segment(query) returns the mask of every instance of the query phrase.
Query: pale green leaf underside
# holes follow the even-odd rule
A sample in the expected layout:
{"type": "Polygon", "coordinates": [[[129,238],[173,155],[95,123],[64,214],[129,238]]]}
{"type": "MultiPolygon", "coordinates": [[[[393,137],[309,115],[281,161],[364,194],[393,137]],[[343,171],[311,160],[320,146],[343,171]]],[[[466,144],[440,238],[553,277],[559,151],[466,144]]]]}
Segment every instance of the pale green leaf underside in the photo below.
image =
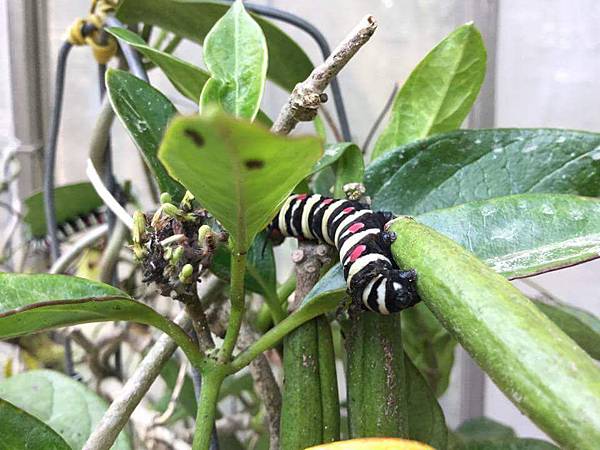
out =
{"type": "Polygon", "coordinates": [[[207,35],[204,41],[204,61],[212,77],[204,85],[200,99],[200,112],[205,111],[207,106],[214,104],[220,105],[223,110],[236,117],[246,118],[252,120],[258,112],[264,89],[268,64],[267,46],[266,40],[260,27],[246,11],[242,2],[239,0],[234,3],[226,14],[218,21],[207,35]]]}
{"type": "MultiPolygon", "coordinates": [[[[82,383],[76,381],[60,373],[48,370],[37,370],[19,374],[4,380],[0,381],[0,397],[7,400],[37,418],[57,432],[73,449],[82,449],[89,436],[99,422],[108,406],[106,402],[82,383]]],[[[122,432],[113,446],[112,450],[126,450],[131,448],[126,435],[122,432]]]]}
{"type": "Polygon", "coordinates": [[[159,153],[159,157],[171,175],[185,185],[205,208],[227,229],[235,243],[237,251],[246,251],[257,233],[266,227],[296,185],[306,177],[322,152],[320,140],[313,137],[301,137],[293,138],[276,135],[258,125],[235,119],[222,113],[215,112],[201,116],[176,118],[172,123],[166,134],[159,153]]]}
{"type": "Polygon", "coordinates": [[[468,114],[476,98],[484,79],[486,64],[486,52],[482,38],[478,30],[471,23],[458,28],[441,42],[418,64],[396,96],[392,108],[389,121],[376,142],[371,159],[375,159],[393,148],[434,134],[453,130],[460,126],[468,114]]]}

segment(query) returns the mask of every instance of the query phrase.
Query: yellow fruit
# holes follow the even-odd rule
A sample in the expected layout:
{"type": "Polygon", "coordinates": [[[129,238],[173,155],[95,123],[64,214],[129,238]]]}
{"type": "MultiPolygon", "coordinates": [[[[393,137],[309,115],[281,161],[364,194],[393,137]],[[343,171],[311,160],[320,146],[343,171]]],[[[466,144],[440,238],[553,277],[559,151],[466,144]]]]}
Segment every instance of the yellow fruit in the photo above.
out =
{"type": "Polygon", "coordinates": [[[320,445],[304,449],[307,450],[434,450],[434,448],[420,442],[396,438],[361,438],[320,445]]]}

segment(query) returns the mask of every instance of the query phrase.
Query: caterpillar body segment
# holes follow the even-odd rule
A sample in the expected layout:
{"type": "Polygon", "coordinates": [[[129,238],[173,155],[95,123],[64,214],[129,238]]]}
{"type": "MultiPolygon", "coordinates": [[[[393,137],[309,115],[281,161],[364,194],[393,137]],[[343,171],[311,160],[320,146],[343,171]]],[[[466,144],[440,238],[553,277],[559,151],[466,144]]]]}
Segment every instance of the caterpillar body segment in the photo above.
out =
{"type": "Polygon", "coordinates": [[[338,251],[349,293],[357,301],[361,302],[369,310],[383,314],[390,314],[414,305],[419,301],[415,288],[416,273],[412,270],[406,271],[399,269],[392,258],[390,246],[396,235],[384,230],[385,224],[394,217],[389,213],[371,211],[368,206],[357,201],[331,198],[318,195],[297,194],[289,197],[271,224],[270,229],[273,234],[280,234],[284,237],[313,240],[335,246],[338,251]]]}

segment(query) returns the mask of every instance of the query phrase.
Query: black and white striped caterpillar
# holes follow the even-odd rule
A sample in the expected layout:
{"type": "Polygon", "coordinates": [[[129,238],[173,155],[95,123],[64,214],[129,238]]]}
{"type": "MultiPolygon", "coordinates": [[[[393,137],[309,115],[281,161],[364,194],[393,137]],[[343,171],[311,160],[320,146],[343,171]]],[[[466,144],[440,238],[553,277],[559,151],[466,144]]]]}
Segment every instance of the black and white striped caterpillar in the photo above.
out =
{"type": "Polygon", "coordinates": [[[269,228],[272,234],[279,232],[285,237],[295,237],[301,239],[315,240],[337,247],[349,293],[357,302],[361,302],[369,310],[383,314],[390,314],[414,305],[419,301],[415,288],[416,273],[412,270],[405,271],[398,268],[392,257],[390,247],[395,238],[395,234],[385,230],[385,224],[393,218],[392,213],[380,212],[373,212],[368,206],[357,201],[330,198],[319,195],[298,194],[290,196],[274,219],[269,228]]]}

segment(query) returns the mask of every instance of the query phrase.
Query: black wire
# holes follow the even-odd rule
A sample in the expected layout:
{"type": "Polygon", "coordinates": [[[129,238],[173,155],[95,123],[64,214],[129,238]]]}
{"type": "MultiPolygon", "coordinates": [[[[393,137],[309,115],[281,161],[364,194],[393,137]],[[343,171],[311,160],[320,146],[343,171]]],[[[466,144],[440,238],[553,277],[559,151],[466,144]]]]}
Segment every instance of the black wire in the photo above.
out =
{"type": "Polygon", "coordinates": [[[72,47],[71,43],[65,41],[61,46],[59,50],[56,73],[55,84],[54,100],[49,131],[49,135],[44,156],[44,210],[50,249],[51,261],[54,262],[60,257],[60,250],[57,232],[57,224],[54,200],[54,177],[57,141],[60,126],[64,89],[66,66],[68,56],[72,47]]]}
{"type": "MultiPolygon", "coordinates": [[[[270,18],[276,19],[297,27],[311,36],[320,48],[323,58],[326,59],[331,54],[331,50],[325,37],[318,29],[305,19],[285,11],[266,6],[244,2],[244,6],[251,11],[270,18]]],[[[351,133],[341,91],[337,77],[334,77],[330,84],[331,89],[336,111],[338,118],[342,135],[345,141],[351,141],[351,133]]],[[[225,0],[231,3],[231,0],[225,0]]]]}
{"type": "MultiPolygon", "coordinates": [[[[119,45],[131,72],[136,76],[144,81],[149,82],[148,76],[138,52],[129,45],[120,40],[119,41],[119,45]]],[[[107,26],[126,29],[125,25],[112,15],[107,15],[105,22],[107,26]]]]}

